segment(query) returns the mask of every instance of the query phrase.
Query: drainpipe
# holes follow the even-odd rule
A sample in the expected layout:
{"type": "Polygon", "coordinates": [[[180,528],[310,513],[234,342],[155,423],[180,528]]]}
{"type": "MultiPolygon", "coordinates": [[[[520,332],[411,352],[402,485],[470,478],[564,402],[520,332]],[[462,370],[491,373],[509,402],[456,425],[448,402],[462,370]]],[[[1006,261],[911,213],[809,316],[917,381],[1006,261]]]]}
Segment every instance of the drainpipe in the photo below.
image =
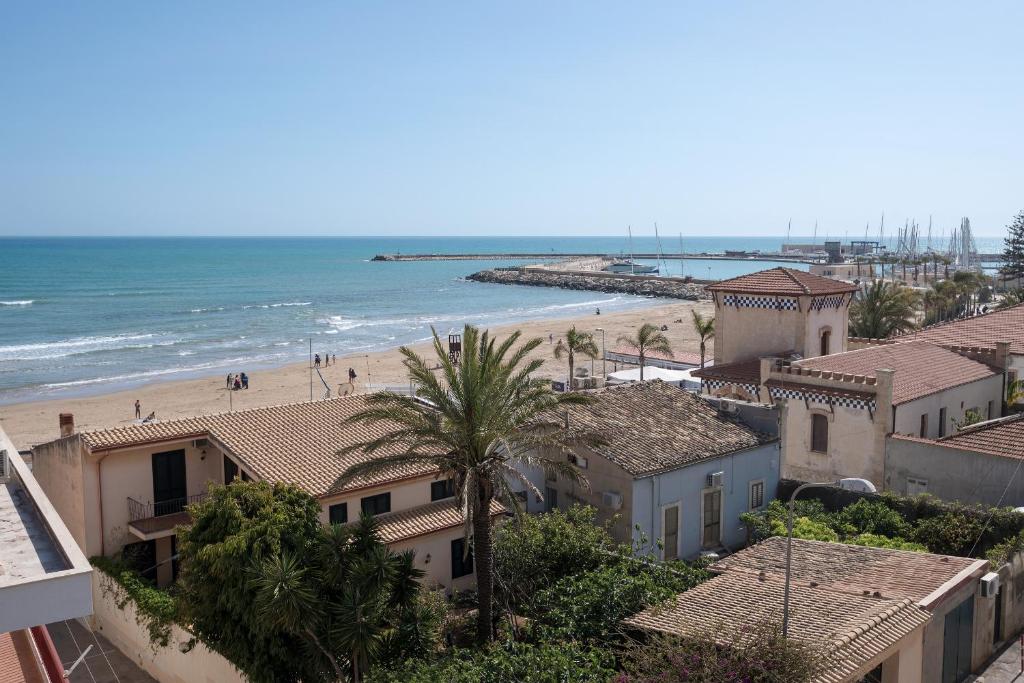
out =
{"type": "Polygon", "coordinates": [[[103,497],[102,474],[102,461],[111,453],[107,452],[96,461],[97,466],[98,486],[99,526],[100,524],[101,556],[106,556],[105,549],[105,530],[103,510],[103,497]]]}

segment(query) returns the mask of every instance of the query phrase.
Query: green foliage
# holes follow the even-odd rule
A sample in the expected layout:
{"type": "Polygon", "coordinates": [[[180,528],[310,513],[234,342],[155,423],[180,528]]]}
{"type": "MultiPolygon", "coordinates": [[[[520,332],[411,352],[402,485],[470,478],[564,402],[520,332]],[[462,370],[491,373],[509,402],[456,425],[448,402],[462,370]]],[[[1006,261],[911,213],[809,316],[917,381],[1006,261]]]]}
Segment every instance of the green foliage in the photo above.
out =
{"type": "Polygon", "coordinates": [[[379,539],[373,519],[365,516],[356,525],[323,527],[319,521],[320,507],[313,498],[291,485],[237,482],[212,489],[209,499],[192,507],[193,523],[179,535],[183,572],[179,581],[185,613],[197,635],[230,660],[253,682],[358,680],[371,665],[389,656],[402,658],[424,654],[435,647],[438,625],[432,611],[419,599],[421,571],[414,568],[412,554],[394,555],[379,539]]]}
{"type": "Polygon", "coordinates": [[[709,577],[705,570],[691,567],[681,562],[661,563],[649,560],[624,557],[618,561],[578,575],[567,577],[538,592],[530,606],[529,615],[535,622],[535,632],[542,640],[561,639],[582,639],[600,643],[616,641],[620,633],[622,619],[669,598],[700,583],[709,577]]]}
{"type": "Polygon", "coordinates": [[[968,409],[961,420],[954,419],[952,420],[955,430],[959,431],[978,423],[982,422],[985,418],[978,410],[968,409]]]}
{"type": "Polygon", "coordinates": [[[997,309],[1004,309],[1019,305],[1024,303],[1024,289],[1018,288],[1017,289],[1007,290],[1002,296],[997,306],[997,309]]]}
{"type": "Polygon", "coordinates": [[[459,649],[450,651],[438,659],[410,660],[395,669],[375,673],[371,678],[372,683],[479,683],[483,681],[490,683],[589,683],[609,680],[614,674],[614,658],[606,651],[594,649],[574,643],[551,643],[531,644],[508,641],[476,650],[459,649]]]}
{"type": "Polygon", "coordinates": [[[175,598],[166,591],[156,588],[135,571],[115,559],[99,556],[89,558],[92,565],[106,575],[107,579],[101,579],[101,585],[108,580],[112,581],[120,590],[109,584],[103,586],[104,595],[112,596],[118,608],[123,610],[130,600],[134,605],[139,624],[145,627],[149,635],[151,645],[154,649],[165,647],[169,644],[172,624],[176,623],[178,616],[178,607],[175,598]]]}
{"type": "Polygon", "coordinates": [[[928,552],[928,548],[922,544],[904,540],[900,538],[892,538],[882,535],[871,533],[863,533],[846,538],[843,542],[853,545],[883,548],[920,552],[928,552]]]}
{"type": "Polygon", "coordinates": [[[913,540],[924,545],[932,552],[940,554],[960,556],[971,556],[976,540],[980,537],[984,524],[983,519],[955,512],[948,512],[938,516],[919,520],[914,531],[913,540]]]}
{"type": "Polygon", "coordinates": [[[608,532],[595,522],[596,511],[593,507],[575,505],[566,512],[555,510],[546,514],[525,516],[507,522],[496,533],[494,546],[495,582],[499,600],[512,610],[522,607],[540,590],[565,577],[594,569],[606,562],[615,544],[608,532]]]}
{"type": "Polygon", "coordinates": [[[400,349],[411,382],[417,386],[417,398],[386,392],[371,394],[366,398],[367,408],[348,419],[352,424],[387,424],[387,433],[378,438],[348,446],[341,453],[358,451],[376,456],[347,468],[339,483],[414,462],[435,467],[440,477],[453,480],[457,506],[464,511],[466,535],[471,529],[478,603],[478,641],[482,643],[493,638],[493,538],[491,504],[496,498],[518,513],[521,509],[512,480],[539,494],[528,479],[518,474],[517,465],[542,469],[547,476],[585,483],[582,473],[563,456],[573,444],[599,441],[583,432],[560,429],[535,429],[535,425],[569,406],[590,403],[595,399],[583,393],[553,393],[550,381],[538,376],[544,360],[528,357],[542,342],[537,337],[517,346],[521,333],[515,332],[501,342],[468,324],[463,331],[463,352],[458,363],[453,362],[435,330],[433,341],[436,358],[429,361],[405,346],[400,349]]]}
{"type": "Polygon", "coordinates": [[[671,357],[673,353],[670,342],[657,326],[650,323],[643,323],[634,336],[624,335],[619,336],[617,342],[631,348],[637,353],[640,370],[640,381],[643,381],[643,374],[645,359],[650,352],[660,353],[671,357]]]}
{"type": "MultiPolygon", "coordinates": [[[[793,526],[793,537],[802,539],[829,542],[839,542],[839,534],[825,522],[817,521],[808,517],[794,517],[793,526]]],[[[786,520],[776,518],[771,520],[771,536],[787,536],[786,520]]]]}
{"type": "MultiPolygon", "coordinates": [[[[760,512],[747,512],[740,515],[741,522],[746,526],[750,533],[752,542],[756,543],[773,536],[786,535],[785,526],[787,515],[787,505],[779,500],[774,500],[769,503],[767,510],[760,512]],[[781,523],[781,531],[777,524],[781,523]]],[[[805,518],[815,522],[827,522],[829,517],[822,502],[816,499],[810,498],[795,501],[794,519],[805,518]]]]}
{"type": "Polygon", "coordinates": [[[910,533],[911,527],[899,512],[882,503],[873,502],[863,497],[852,505],[845,507],[839,514],[839,520],[842,525],[851,527],[854,534],[876,534],[889,537],[903,537],[910,533]]]}
{"type": "Polygon", "coordinates": [[[820,646],[783,637],[779,623],[754,623],[738,632],[732,629],[715,629],[713,623],[704,634],[685,639],[662,636],[653,637],[647,644],[628,650],[623,656],[625,672],[613,679],[615,683],[782,683],[808,683],[828,669],[828,651],[820,646]]]}
{"type": "Polygon", "coordinates": [[[1019,278],[1024,277],[1024,211],[1018,213],[1007,227],[1007,236],[1004,241],[1003,264],[1000,271],[1003,276],[1009,278],[1019,278]]]}
{"type": "Polygon", "coordinates": [[[880,339],[912,330],[916,327],[915,320],[921,297],[911,288],[900,284],[877,281],[857,294],[850,309],[849,334],[853,336],[880,339]]]}

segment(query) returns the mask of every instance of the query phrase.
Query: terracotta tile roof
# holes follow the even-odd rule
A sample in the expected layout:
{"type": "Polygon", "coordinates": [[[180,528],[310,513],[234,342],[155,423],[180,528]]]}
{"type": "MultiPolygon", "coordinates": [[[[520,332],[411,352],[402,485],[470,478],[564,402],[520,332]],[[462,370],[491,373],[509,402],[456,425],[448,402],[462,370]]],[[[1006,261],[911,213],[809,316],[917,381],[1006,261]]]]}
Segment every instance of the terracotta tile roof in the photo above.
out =
{"type": "Polygon", "coordinates": [[[1015,458],[1024,458],[1024,413],[1022,413],[974,425],[951,435],[938,439],[937,443],[946,446],[1015,458]]]}
{"type": "MultiPolygon", "coordinates": [[[[931,615],[908,599],[887,599],[839,591],[822,586],[813,587],[807,582],[794,581],[791,587],[789,636],[824,647],[830,656],[826,671],[818,675],[815,680],[824,683],[852,680],[852,675],[865,673],[904,638],[928,622],[931,615]]],[[[625,621],[635,627],[683,636],[713,636],[725,644],[733,636],[759,621],[781,622],[784,587],[784,579],[770,574],[762,577],[738,572],[727,572],[678,595],[663,605],[651,607],[625,621]]]]}
{"type": "Polygon", "coordinates": [[[20,630],[14,632],[0,633],[0,679],[6,683],[46,683],[47,679],[36,656],[30,635],[28,630],[20,630]]]}
{"type": "MultiPolygon", "coordinates": [[[[463,515],[453,499],[435,502],[379,516],[379,531],[382,541],[389,544],[448,529],[460,527],[463,525],[463,515]]],[[[505,514],[506,508],[497,501],[491,501],[491,517],[505,514]]]]}
{"type": "MultiPolygon", "coordinates": [[[[1000,374],[1000,372],[990,366],[924,341],[910,341],[901,343],[874,346],[847,352],[795,361],[794,366],[875,378],[877,369],[890,369],[895,371],[893,393],[893,403],[897,405],[918,399],[941,391],[1000,374]]],[[[794,382],[799,382],[798,377],[794,376],[794,382]]]]}
{"type": "Polygon", "coordinates": [[[760,359],[756,358],[748,360],[716,365],[692,371],[691,376],[704,379],[746,384],[760,384],[760,359]]]}
{"type": "MultiPolygon", "coordinates": [[[[342,447],[377,437],[389,430],[389,425],[343,424],[346,419],[366,406],[365,396],[350,396],[326,400],[266,407],[81,433],[82,442],[93,452],[109,450],[143,444],[192,438],[209,438],[224,448],[261,479],[295,484],[314,496],[337,493],[435,473],[435,467],[419,463],[404,465],[385,472],[359,478],[342,487],[337,486],[337,479],[350,465],[368,459],[361,451],[338,457],[337,452],[342,447]]],[[[401,448],[378,452],[383,455],[401,452],[401,448]]]]}
{"type": "Polygon", "coordinates": [[[709,291],[795,296],[837,294],[857,291],[857,286],[850,283],[837,280],[786,267],[778,267],[720,281],[707,287],[709,291]]]}
{"type": "MultiPolygon", "coordinates": [[[[794,539],[792,550],[792,575],[794,583],[816,582],[819,587],[856,594],[868,591],[874,596],[877,591],[882,599],[910,599],[916,603],[920,602],[965,570],[986,563],[975,559],[798,539],[794,539]]],[[[786,550],[786,538],[773,537],[724,558],[712,565],[711,570],[754,575],[763,572],[784,577],[786,550]]]]}
{"type": "MultiPolygon", "coordinates": [[[[635,477],[644,476],[681,467],[704,460],[775,441],[772,437],[761,434],[738,422],[734,422],[719,415],[716,409],[694,394],[659,380],[620,386],[592,393],[596,401],[589,405],[575,405],[568,408],[570,428],[599,434],[608,443],[591,448],[635,477]]],[[[554,417],[561,425],[564,419],[564,413],[554,417]]]]}
{"type": "MultiPolygon", "coordinates": [[[[688,351],[674,351],[672,356],[654,351],[649,351],[645,353],[645,361],[654,360],[659,360],[691,365],[696,366],[700,364],[700,353],[688,351]]],[[[634,363],[639,361],[636,350],[625,346],[620,346],[606,352],[608,356],[614,355],[632,358],[634,363]]],[[[713,355],[709,350],[705,357],[705,363],[710,363],[713,359],[713,355]]]]}
{"type": "Polygon", "coordinates": [[[906,339],[922,340],[945,346],[956,345],[994,349],[996,341],[1010,341],[1010,350],[1012,354],[1024,355],[1024,303],[1010,308],[995,311],[982,315],[938,324],[897,338],[901,340],[906,339]]]}

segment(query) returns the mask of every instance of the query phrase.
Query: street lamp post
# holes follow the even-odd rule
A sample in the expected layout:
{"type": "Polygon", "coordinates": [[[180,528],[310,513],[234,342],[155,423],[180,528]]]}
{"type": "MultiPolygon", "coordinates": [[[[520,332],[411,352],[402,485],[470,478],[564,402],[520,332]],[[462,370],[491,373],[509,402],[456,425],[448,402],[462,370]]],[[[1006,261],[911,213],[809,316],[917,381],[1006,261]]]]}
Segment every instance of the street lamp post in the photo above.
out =
{"type": "Polygon", "coordinates": [[[602,372],[605,379],[607,378],[606,365],[605,337],[605,328],[596,328],[595,332],[596,331],[601,332],[602,336],[602,372]]]}
{"type": "Polygon", "coordinates": [[[791,495],[788,506],[786,560],[782,631],[783,639],[788,638],[790,590],[792,554],[793,522],[796,496],[803,490],[814,487],[832,487],[839,486],[839,481],[828,482],[804,483],[797,487],[791,495]]]}

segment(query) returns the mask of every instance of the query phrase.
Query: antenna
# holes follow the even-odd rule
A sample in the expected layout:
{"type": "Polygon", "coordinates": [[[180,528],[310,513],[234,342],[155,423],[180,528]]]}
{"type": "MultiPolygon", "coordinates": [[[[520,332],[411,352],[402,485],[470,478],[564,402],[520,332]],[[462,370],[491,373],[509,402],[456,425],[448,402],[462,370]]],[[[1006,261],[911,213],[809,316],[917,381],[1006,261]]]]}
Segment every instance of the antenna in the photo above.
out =
{"type": "Polygon", "coordinates": [[[788,223],[786,241],[788,245],[790,243],[791,225],[792,219],[790,218],[788,223]]]}

